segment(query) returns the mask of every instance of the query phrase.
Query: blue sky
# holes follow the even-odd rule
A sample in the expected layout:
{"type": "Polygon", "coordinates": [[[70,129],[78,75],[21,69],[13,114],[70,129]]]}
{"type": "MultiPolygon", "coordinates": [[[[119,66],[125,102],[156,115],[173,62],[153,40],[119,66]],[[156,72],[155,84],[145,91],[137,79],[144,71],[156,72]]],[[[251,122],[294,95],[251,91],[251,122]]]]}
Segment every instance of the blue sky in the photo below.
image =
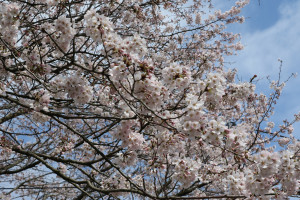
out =
{"type": "MultiPolygon", "coordinates": [[[[300,112],[300,22],[300,0],[260,0],[260,5],[258,0],[251,0],[249,5],[242,10],[242,15],[246,17],[245,23],[234,25],[228,28],[233,32],[241,34],[241,41],[244,45],[244,49],[236,55],[227,59],[233,63],[227,67],[232,68],[237,68],[239,72],[239,76],[243,78],[244,81],[248,80],[255,74],[264,79],[260,81],[257,86],[257,92],[261,92],[268,93],[269,85],[265,77],[269,75],[271,79],[277,80],[280,64],[277,58],[283,59],[282,74],[282,80],[286,79],[293,73],[298,73],[297,77],[290,80],[284,89],[282,95],[275,108],[275,112],[272,120],[278,125],[285,119],[292,120],[294,114],[300,112]]],[[[235,1],[229,0],[216,1],[221,3],[216,7],[224,8],[235,1]]],[[[294,135],[300,140],[300,122],[294,125],[295,130],[294,135]]]]}

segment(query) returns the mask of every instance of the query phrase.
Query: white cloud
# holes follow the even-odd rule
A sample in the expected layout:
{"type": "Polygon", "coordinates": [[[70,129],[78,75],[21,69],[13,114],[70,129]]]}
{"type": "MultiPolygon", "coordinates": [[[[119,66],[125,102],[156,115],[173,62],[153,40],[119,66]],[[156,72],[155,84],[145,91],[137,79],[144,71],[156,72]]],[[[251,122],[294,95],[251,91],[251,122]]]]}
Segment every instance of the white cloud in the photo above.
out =
{"type": "MultiPolygon", "coordinates": [[[[235,64],[229,67],[235,67],[239,70],[239,74],[243,76],[244,80],[247,80],[256,74],[260,77],[264,77],[269,75],[275,80],[278,76],[280,62],[279,64],[278,59],[279,58],[283,60],[282,75],[283,80],[289,77],[290,74],[297,72],[300,74],[300,17],[300,0],[295,1],[284,1],[284,4],[279,6],[279,17],[276,23],[267,28],[256,31],[249,29],[242,29],[242,43],[246,46],[243,51],[238,53],[239,55],[235,57],[230,57],[229,60],[235,62],[235,64]]],[[[298,113],[300,110],[300,79],[298,76],[296,79],[289,81],[277,106],[277,110],[273,119],[279,122],[279,119],[286,119],[284,118],[292,119],[294,113],[298,113]]],[[[295,128],[296,132],[300,132],[300,124],[297,124],[295,128]]],[[[263,82],[264,87],[268,87],[267,82],[263,82]]]]}
{"type": "Polygon", "coordinates": [[[295,70],[299,71],[296,65],[300,64],[299,48],[300,46],[300,25],[299,21],[300,17],[300,0],[292,4],[285,4],[280,7],[280,18],[274,25],[266,29],[252,33],[250,29],[248,33],[242,35],[242,41],[245,46],[244,50],[240,52],[238,57],[230,58],[236,60],[239,67],[238,67],[242,73],[270,75],[275,75],[278,71],[279,62],[276,59],[281,58],[284,62],[284,71],[287,72],[295,70]]]}

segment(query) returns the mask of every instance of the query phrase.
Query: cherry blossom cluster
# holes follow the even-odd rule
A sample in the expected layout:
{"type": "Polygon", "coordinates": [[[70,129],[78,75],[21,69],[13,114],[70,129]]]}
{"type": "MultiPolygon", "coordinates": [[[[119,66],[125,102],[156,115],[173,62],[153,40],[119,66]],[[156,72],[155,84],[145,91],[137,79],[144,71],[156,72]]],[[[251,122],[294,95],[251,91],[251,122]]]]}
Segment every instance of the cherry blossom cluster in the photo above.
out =
{"type": "Polygon", "coordinates": [[[33,48],[35,49],[29,49],[24,51],[23,58],[26,62],[26,65],[27,67],[30,71],[40,75],[50,74],[51,67],[43,62],[40,58],[41,55],[45,55],[45,54],[48,50],[47,48],[42,50],[37,48],[33,48]]]}
{"type": "Polygon", "coordinates": [[[18,35],[18,28],[19,24],[18,17],[20,7],[19,6],[17,3],[11,3],[7,4],[5,3],[1,3],[0,8],[0,33],[2,38],[9,44],[14,46],[16,44],[18,35]]]}
{"type": "Polygon", "coordinates": [[[136,93],[136,97],[138,98],[143,102],[150,108],[155,110],[160,108],[160,107],[163,103],[164,97],[166,93],[166,89],[162,84],[162,83],[158,81],[155,77],[148,77],[150,78],[145,78],[138,81],[137,81],[134,89],[136,93]]]}
{"type": "Polygon", "coordinates": [[[76,73],[74,73],[70,74],[67,78],[63,78],[61,77],[56,79],[54,83],[58,92],[61,90],[67,91],[66,92],[69,98],[73,99],[76,104],[84,104],[89,102],[92,98],[92,88],[88,85],[87,80],[80,76],[80,72],[76,73]]]}
{"type": "Polygon", "coordinates": [[[122,141],[122,145],[130,150],[134,151],[138,150],[142,150],[144,146],[144,144],[143,144],[145,140],[143,136],[139,133],[134,130],[131,130],[137,125],[135,121],[130,121],[128,122],[122,122],[122,125],[116,130],[112,133],[116,139],[120,139],[122,141]]]}
{"type": "Polygon", "coordinates": [[[59,33],[58,39],[57,40],[58,46],[65,52],[69,49],[70,43],[74,36],[76,32],[71,23],[69,19],[65,16],[61,16],[56,20],[55,24],[55,28],[59,33]]]}
{"type": "MultiPolygon", "coordinates": [[[[296,193],[300,186],[299,180],[297,180],[297,176],[298,178],[300,174],[299,171],[300,165],[299,167],[299,162],[296,162],[294,158],[293,160],[294,155],[293,155],[292,151],[284,151],[281,156],[280,159],[281,165],[280,163],[279,170],[279,177],[283,180],[282,183],[283,188],[285,192],[289,195],[296,193]]],[[[299,142],[298,144],[297,142],[296,147],[291,147],[294,148],[299,148],[299,142]]]]}
{"type": "Polygon", "coordinates": [[[98,42],[103,43],[110,32],[113,32],[113,25],[108,18],[103,15],[99,15],[96,11],[97,10],[91,10],[87,12],[84,17],[87,25],[86,28],[86,32],[88,36],[92,37],[93,40],[98,42]]]}
{"type": "Polygon", "coordinates": [[[176,172],[174,176],[175,179],[183,184],[183,188],[191,184],[190,183],[195,181],[195,180],[198,176],[198,171],[200,166],[197,163],[197,162],[191,159],[182,159],[184,160],[179,160],[175,163],[175,170],[176,172]]]}
{"type": "Polygon", "coordinates": [[[292,121],[284,120],[281,124],[272,122],[274,107],[286,83],[279,80],[271,82],[269,95],[256,93],[255,88],[256,75],[252,75],[250,81],[238,81],[237,73],[226,61],[227,57],[243,49],[239,34],[229,32],[225,27],[231,23],[243,23],[244,18],[240,13],[249,0],[239,0],[227,11],[215,10],[213,1],[207,0],[184,1],[180,0],[102,0],[98,1],[56,0],[38,0],[22,1],[3,0],[0,5],[0,199],[139,199],[239,199],[285,199],[291,196],[299,196],[299,163],[300,143],[293,134],[295,123],[300,120],[300,114],[296,114],[292,121]],[[12,189],[1,189],[3,184],[10,184],[12,189]]]}
{"type": "Polygon", "coordinates": [[[189,84],[191,80],[191,74],[188,67],[184,67],[179,65],[175,63],[171,63],[169,66],[165,67],[162,71],[162,77],[163,75],[165,85],[171,90],[175,89],[175,88],[180,91],[188,87],[189,84]]]}

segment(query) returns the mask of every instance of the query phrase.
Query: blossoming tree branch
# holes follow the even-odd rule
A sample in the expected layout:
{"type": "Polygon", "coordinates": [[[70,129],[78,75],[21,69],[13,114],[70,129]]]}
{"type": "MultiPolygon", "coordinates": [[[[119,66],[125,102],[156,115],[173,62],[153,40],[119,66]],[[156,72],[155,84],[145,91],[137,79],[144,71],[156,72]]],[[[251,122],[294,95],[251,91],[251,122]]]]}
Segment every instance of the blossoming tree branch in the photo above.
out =
{"type": "Polygon", "coordinates": [[[239,35],[226,31],[227,24],[244,22],[244,17],[240,16],[241,9],[249,2],[245,0],[226,1],[233,6],[227,12],[215,11],[212,0],[13,0],[0,0],[0,179],[0,199],[105,199],[235,199],[239,198],[256,199],[282,199],[299,194],[299,141],[293,137],[293,123],[300,120],[300,114],[295,115],[294,121],[285,121],[278,127],[270,119],[285,82],[275,81],[271,83],[272,93],[267,95],[255,93],[255,81],[241,82],[235,78],[236,70],[228,70],[224,58],[242,49],[239,35]]]}

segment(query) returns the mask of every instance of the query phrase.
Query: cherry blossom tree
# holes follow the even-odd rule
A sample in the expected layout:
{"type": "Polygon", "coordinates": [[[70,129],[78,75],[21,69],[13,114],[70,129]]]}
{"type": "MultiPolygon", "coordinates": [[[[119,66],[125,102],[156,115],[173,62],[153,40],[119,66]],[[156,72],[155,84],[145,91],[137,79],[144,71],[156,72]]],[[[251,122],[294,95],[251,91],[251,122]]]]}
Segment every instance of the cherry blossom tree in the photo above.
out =
{"type": "Polygon", "coordinates": [[[294,121],[285,121],[278,127],[270,119],[285,83],[279,80],[271,82],[272,93],[268,95],[255,93],[255,75],[250,81],[242,82],[235,77],[236,70],[229,70],[224,59],[242,49],[239,35],[226,31],[226,25],[233,23],[241,23],[245,20],[240,14],[242,8],[247,4],[248,0],[228,1],[233,6],[227,12],[215,11],[212,0],[0,0],[0,156],[0,199],[75,199],[222,199],[285,199],[289,196],[295,196],[299,190],[299,156],[300,142],[293,137],[293,123],[300,120],[300,114],[295,115],[294,121]]]}

